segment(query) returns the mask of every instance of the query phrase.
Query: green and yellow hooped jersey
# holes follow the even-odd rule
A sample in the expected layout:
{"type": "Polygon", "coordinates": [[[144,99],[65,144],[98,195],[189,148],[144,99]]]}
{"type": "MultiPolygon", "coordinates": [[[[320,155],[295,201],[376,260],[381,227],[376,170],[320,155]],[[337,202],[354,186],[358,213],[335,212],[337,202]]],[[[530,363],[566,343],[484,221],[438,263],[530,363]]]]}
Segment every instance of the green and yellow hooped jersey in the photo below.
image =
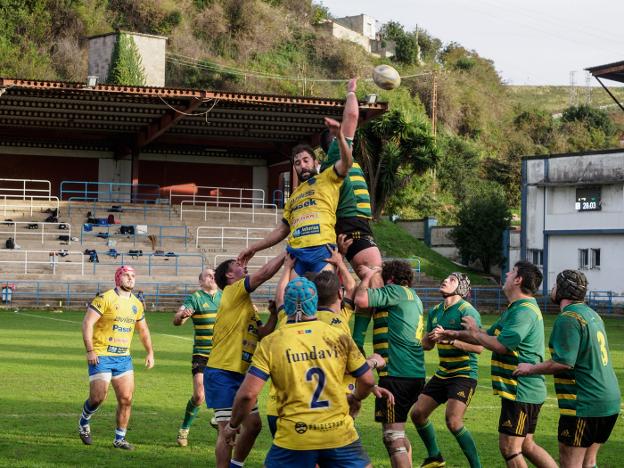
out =
{"type": "Polygon", "coordinates": [[[212,340],[214,325],[216,321],[217,311],[221,300],[222,292],[218,289],[214,294],[210,294],[202,290],[198,290],[185,298],[183,306],[194,311],[191,317],[194,328],[194,336],[193,355],[198,355],[208,357],[212,348],[212,340]]]}

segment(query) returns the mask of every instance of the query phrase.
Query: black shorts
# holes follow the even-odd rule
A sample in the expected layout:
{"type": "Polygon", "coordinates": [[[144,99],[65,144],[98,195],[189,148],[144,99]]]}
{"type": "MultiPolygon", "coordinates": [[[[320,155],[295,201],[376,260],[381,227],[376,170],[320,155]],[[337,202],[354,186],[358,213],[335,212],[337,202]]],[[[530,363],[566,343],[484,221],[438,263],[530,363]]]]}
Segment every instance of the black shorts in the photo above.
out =
{"type": "Polygon", "coordinates": [[[199,373],[203,374],[204,370],[207,365],[208,361],[208,358],[204,356],[198,355],[193,355],[192,358],[192,375],[194,376],[199,373]]]}
{"type": "Polygon", "coordinates": [[[560,416],[558,427],[558,441],[566,446],[588,448],[594,443],[605,444],[608,439],[618,418],[618,414],[602,417],[580,417],[565,415],[560,416]]]}
{"type": "Polygon", "coordinates": [[[375,421],[388,424],[391,423],[403,423],[407,421],[407,417],[411,408],[416,402],[425,382],[425,378],[409,378],[384,376],[379,378],[379,386],[388,390],[394,395],[395,399],[394,405],[390,405],[386,399],[375,399],[375,421]]]}
{"type": "Polygon", "coordinates": [[[542,404],[536,404],[517,402],[505,398],[501,398],[501,409],[498,432],[513,436],[524,437],[528,434],[534,434],[536,429],[538,418],[542,404]]]}
{"type": "Polygon", "coordinates": [[[477,379],[462,377],[455,377],[444,379],[437,377],[435,374],[426,384],[421,393],[430,397],[439,404],[444,404],[450,399],[458,400],[467,405],[469,405],[477,385],[477,379]]]}
{"type": "Polygon", "coordinates": [[[354,217],[349,218],[338,218],[336,223],[335,230],[337,235],[346,234],[348,238],[352,238],[353,242],[347,251],[346,256],[347,260],[350,262],[355,255],[362,251],[372,247],[378,247],[374,240],[373,234],[368,221],[366,218],[354,217]]]}

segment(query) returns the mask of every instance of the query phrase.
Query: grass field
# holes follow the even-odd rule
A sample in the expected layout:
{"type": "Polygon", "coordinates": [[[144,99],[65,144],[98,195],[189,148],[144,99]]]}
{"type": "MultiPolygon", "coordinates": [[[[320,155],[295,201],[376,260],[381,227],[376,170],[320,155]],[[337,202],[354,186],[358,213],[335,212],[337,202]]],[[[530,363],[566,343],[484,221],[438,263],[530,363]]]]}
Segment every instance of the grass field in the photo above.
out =
{"type": "MultiPolygon", "coordinates": [[[[137,336],[134,341],[136,391],[131,422],[127,437],[138,449],[132,453],[111,449],[114,427],[115,400],[113,394],[92,419],[93,446],[83,446],[77,435],[76,428],[81,406],[87,395],[88,382],[80,329],[81,312],[55,313],[25,310],[17,312],[0,310],[0,444],[0,466],[20,467],[85,466],[214,466],[213,450],[216,433],[209,425],[209,413],[203,408],[191,431],[189,448],[178,448],[175,443],[175,438],[191,388],[190,360],[192,328],[189,324],[177,329],[171,325],[171,314],[154,312],[148,316],[155,349],[156,365],[152,370],[145,370],[142,363],[145,354],[137,336]]],[[[489,352],[485,352],[480,361],[481,370],[478,391],[467,414],[466,425],[475,437],[484,467],[504,466],[498,453],[496,433],[500,400],[491,394],[489,382],[489,352]]],[[[372,420],[372,399],[368,399],[356,423],[364,444],[375,466],[389,466],[380,435],[380,428],[372,420]]],[[[556,427],[558,415],[551,377],[547,377],[550,393],[541,414],[535,439],[552,454],[557,454],[556,427]]],[[[608,318],[607,325],[612,360],[621,385],[624,381],[624,318],[608,318]]],[[[598,465],[602,468],[623,466],[621,448],[624,443],[624,422],[621,417],[607,445],[601,449],[598,465]]],[[[445,430],[442,410],[433,417],[441,447],[450,467],[468,466],[452,436],[445,430]]],[[[264,428],[245,466],[260,467],[270,444],[270,435],[264,428]]],[[[408,433],[413,446],[415,464],[425,456],[424,447],[410,423],[408,433]]],[[[427,354],[427,371],[430,376],[437,362],[436,352],[427,354]]],[[[554,317],[546,317],[547,337],[554,317]]],[[[484,316],[484,324],[492,323],[495,316],[484,316]]]]}

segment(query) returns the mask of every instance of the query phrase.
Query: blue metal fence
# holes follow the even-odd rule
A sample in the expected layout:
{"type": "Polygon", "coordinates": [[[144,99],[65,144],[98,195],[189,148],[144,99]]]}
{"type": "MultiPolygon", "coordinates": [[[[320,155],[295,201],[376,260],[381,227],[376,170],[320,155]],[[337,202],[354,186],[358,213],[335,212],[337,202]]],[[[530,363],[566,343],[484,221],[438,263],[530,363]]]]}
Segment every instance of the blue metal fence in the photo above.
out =
{"type": "Polygon", "coordinates": [[[160,197],[160,186],[156,184],[139,184],[125,183],[80,181],[67,180],[60,183],[60,199],[63,200],[71,198],[76,199],[76,197],[80,198],[84,201],[119,202],[140,202],[142,201],[156,203],[160,197]]]}
{"type": "Polygon", "coordinates": [[[93,274],[105,267],[117,267],[123,265],[131,265],[135,267],[143,266],[147,268],[147,275],[153,275],[155,269],[174,269],[171,275],[178,276],[182,270],[186,270],[191,269],[195,272],[203,271],[204,265],[204,258],[201,254],[185,253],[175,253],[173,252],[161,254],[149,253],[133,254],[129,253],[120,253],[115,257],[108,255],[107,252],[97,251],[99,262],[92,262],[92,268],[93,274]],[[189,264],[180,264],[180,259],[189,257],[198,259],[197,263],[189,264]],[[147,263],[138,263],[139,258],[147,258],[147,263]],[[173,259],[173,262],[169,261],[173,259]]]}
{"type": "Polygon", "coordinates": [[[97,218],[99,212],[102,217],[107,217],[110,213],[119,219],[123,219],[123,213],[139,214],[143,213],[143,219],[147,219],[148,214],[161,214],[166,213],[170,220],[173,212],[175,214],[172,206],[167,204],[160,205],[155,205],[149,201],[136,202],[139,206],[126,205],[121,208],[122,211],[116,211],[112,210],[112,204],[108,206],[98,206],[99,200],[86,199],[83,197],[72,197],[68,198],[67,211],[68,216],[71,216],[72,210],[76,211],[78,209],[87,210],[91,212],[92,217],[97,218]]]}

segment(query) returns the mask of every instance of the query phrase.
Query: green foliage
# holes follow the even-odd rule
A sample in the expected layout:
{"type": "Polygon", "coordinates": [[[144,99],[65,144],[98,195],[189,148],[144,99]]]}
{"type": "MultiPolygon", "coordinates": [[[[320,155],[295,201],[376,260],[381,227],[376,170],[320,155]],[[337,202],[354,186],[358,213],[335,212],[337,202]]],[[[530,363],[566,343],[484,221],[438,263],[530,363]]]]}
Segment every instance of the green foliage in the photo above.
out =
{"type": "Polygon", "coordinates": [[[117,37],[111,61],[107,82],[113,84],[133,86],[145,86],[146,80],[141,58],[137,47],[132,36],[126,34],[120,33],[117,37]]]}
{"type": "Polygon", "coordinates": [[[484,183],[461,205],[458,214],[459,224],[448,234],[458,247],[461,257],[470,262],[480,261],[483,271],[489,274],[491,266],[501,264],[504,259],[502,255],[502,242],[503,232],[510,227],[511,213],[501,187],[493,183],[484,183]]]}
{"type": "Polygon", "coordinates": [[[449,135],[439,138],[440,154],[437,165],[437,174],[442,189],[452,194],[457,201],[461,203],[466,199],[468,195],[474,191],[474,187],[478,184],[479,166],[479,152],[474,144],[456,136],[449,135]]]}
{"type": "Polygon", "coordinates": [[[600,130],[607,137],[614,135],[615,131],[615,127],[612,121],[606,112],[600,109],[593,108],[586,105],[582,105],[578,106],[573,106],[564,110],[561,120],[564,122],[581,122],[589,130],[593,129],[600,130]]]}
{"type": "Polygon", "coordinates": [[[371,122],[357,132],[355,142],[354,154],[362,166],[367,177],[371,199],[371,205],[374,218],[379,217],[389,196],[404,188],[410,179],[415,176],[420,175],[435,165],[438,155],[434,140],[431,134],[428,122],[420,115],[409,115],[398,110],[394,110],[387,113],[382,117],[371,122]]]}
{"type": "Polygon", "coordinates": [[[396,47],[394,59],[404,64],[417,64],[419,60],[419,53],[420,55],[419,45],[415,33],[406,32],[403,26],[397,22],[391,21],[383,26],[380,32],[381,36],[384,40],[390,40],[395,41],[396,47]]]}
{"type": "Polygon", "coordinates": [[[311,17],[310,24],[317,25],[321,23],[325,20],[331,17],[329,9],[323,5],[314,3],[312,5],[312,12],[311,17]]]}

